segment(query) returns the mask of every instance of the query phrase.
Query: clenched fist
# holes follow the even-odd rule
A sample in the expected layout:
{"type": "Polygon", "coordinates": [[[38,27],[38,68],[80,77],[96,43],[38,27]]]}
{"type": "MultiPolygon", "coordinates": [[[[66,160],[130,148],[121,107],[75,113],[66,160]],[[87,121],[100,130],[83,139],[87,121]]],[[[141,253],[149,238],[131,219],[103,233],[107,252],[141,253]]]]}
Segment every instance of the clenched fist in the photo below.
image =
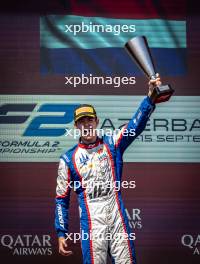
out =
{"type": "Polygon", "coordinates": [[[156,86],[160,86],[162,84],[161,81],[161,80],[158,73],[156,75],[156,79],[152,80],[149,81],[148,86],[149,84],[149,89],[148,96],[151,97],[151,95],[153,91],[153,90],[156,86]]]}

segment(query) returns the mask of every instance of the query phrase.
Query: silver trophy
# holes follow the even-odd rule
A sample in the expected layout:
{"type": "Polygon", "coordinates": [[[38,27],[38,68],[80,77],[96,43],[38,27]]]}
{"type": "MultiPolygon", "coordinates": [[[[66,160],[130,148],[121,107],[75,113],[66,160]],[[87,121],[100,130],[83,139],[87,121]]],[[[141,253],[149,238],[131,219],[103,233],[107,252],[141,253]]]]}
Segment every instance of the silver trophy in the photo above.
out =
{"type": "MultiPolygon", "coordinates": [[[[157,75],[153,61],[147,41],[146,37],[144,36],[137,36],[128,41],[125,45],[125,48],[131,57],[136,63],[146,76],[151,80],[155,80],[157,75]]],[[[157,103],[163,102],[169,100],[174,91],[169,84],[167,85],[163,85],[155,87],[150,97],[152,101],[152,102],[157,103]]]]}

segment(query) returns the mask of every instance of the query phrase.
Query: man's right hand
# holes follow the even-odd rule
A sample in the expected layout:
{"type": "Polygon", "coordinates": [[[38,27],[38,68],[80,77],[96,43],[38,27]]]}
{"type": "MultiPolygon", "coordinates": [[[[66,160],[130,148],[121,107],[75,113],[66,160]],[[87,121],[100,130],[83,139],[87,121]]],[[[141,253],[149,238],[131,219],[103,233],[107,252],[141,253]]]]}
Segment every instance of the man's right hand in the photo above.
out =
{"type": "Polygon", "coordinates": [[[69,250],[66,250],[68,246],[67,245],[66,239],[63,237],[59,237],[58,239],[59,253],[64,256],[69,256],[73,254],[73,252],[69,250]]]}

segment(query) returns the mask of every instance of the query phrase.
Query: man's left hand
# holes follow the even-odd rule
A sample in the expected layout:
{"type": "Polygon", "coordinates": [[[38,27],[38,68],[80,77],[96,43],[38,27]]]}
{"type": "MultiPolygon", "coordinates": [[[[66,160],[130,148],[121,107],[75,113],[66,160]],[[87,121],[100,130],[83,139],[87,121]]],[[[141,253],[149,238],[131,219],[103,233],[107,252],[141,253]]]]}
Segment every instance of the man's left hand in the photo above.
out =
{"type": "Polygon", "coordinates": [[[156,79],[152,80],[149,81],[148,86],[149,84],[149,89],[148,96],[150,97],[155,87],[160,86],[162,84],[161,79],[159,76],[159,74],[156,74],[156,79]]]}

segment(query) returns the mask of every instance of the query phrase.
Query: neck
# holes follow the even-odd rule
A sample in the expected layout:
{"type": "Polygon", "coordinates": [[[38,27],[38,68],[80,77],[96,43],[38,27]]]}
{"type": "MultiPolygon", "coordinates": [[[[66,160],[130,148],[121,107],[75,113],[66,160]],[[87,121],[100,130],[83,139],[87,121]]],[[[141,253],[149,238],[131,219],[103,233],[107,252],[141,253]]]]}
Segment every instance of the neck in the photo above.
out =
{"type": "Polygon", "coordinates": [[[88,145],[93,144],[97,141],[98,137],[96,136],[95,138],[88,140],[85,139],[81,137],[80,142],[83,144],[88,145]]]}

